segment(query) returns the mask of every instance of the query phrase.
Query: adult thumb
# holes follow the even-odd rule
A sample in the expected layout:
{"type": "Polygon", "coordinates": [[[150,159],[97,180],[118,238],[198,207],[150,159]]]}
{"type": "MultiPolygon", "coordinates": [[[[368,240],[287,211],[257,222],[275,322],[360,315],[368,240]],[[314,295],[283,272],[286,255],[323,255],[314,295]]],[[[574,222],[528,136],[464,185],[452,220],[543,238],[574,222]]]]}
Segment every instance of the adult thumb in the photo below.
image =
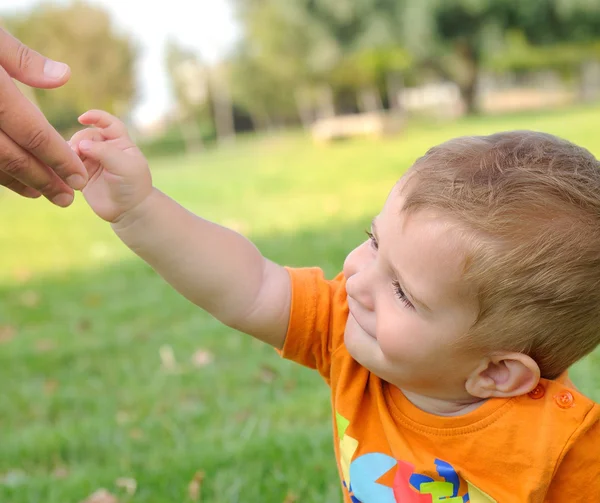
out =
{"type": "Polygon", "coordinates": [[[66,64],[48,59],[27,46],[4,30],[0,27],[0,66],[13,78],[29,86],[40,88],[54,88],[63,85],[70,78],[70,69],[66,64]]]}

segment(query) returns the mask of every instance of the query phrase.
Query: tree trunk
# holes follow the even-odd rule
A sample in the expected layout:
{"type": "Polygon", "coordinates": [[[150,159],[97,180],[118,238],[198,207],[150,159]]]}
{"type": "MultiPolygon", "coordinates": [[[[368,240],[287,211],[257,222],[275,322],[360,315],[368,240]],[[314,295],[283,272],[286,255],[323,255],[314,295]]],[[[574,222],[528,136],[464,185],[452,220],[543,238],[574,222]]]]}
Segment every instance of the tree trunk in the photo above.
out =
{"type": "Polygon", "coordinates": [[[186,153],[190,154],[202,152],[205,149],[202,141],[200,128],[193,118],[185,118],[179,121],[179,125],[186,148],[186,153]]]}
{"type": "Polygon", "coordinates": [[[476,84],[475,80],[470,82],[466,83],[459,86],[462,99],[465,105],[467,115],[476,115],[479,111],[477,100],[476,84]]]}
{"type": "Polygon", "coordinates": [[[589,60],[582,63],[580,69],[580,76],[579,97],[580,101],[587,103],[596,101],[600,95],[600,65],[598,62],[589,60]]]}
{"type": "Polygon", "coordinates": [[[215,125],[217,136],[217,140],[219,144],[225,144],[233,142],[235,138],[235,133],[233,113],[233,106],[226,77],[220,74],[217,68],[217,71],[213,71],[211,77],[212,87],[211,92],[213,105],[215,125]]]}
{"type": "Polygon", "coordinates": [[[308,94],[305,89],[296,89],[294,93],[295,101],[298,114],[304,130],[309,130],[312,125],[314,121],[314,117],[313,108],[309,99],[308,94]]]}
{"type": "Polygon", "coordinates": [[[319,103],[318,114],[319,118],[330,118],[336,115],[334,99],[333,91],[331,87],[327,85],[323,85],[319,90],[319,97],[318,99],[319,103]]]}
{"type": "Polygon", "coordinates": [[[467,114],[472,115],[479,113],[477,89],[477,83],[480,64],[478,52],[475,46],[468,41],[463,41],[457,45],[457,52],[463,61],[464,67],[463,75],[461,75],[458,83],[463,101],[465,105],[467,114]]]}
{"type": "Polygon", "coordinates": [[[362,88],[359,92],[358,99],[358,106],[359,110],[363,113],[373,113],[380,112],[383,108],[380,95],[378,89],[372,86],[366,88],[362,88]]]}
{"type": "Polygon", "coordinates": [[[393,113],[399,115],[403,115],[404,111],[400,98],[400,95],[404,86],[402,75],[398,73],[391,73],[387,75],[386,84],[386,88],[389,110],[393,113]]]}

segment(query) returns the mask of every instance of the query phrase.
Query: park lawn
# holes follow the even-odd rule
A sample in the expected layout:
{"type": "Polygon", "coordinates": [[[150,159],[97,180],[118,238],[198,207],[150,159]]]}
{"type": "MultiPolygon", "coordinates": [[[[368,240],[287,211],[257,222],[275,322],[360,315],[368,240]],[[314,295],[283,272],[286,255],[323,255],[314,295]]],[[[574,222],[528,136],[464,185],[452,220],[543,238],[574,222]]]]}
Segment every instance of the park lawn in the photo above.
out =
{"type": "MultiPolygon", "coordinates": [[[[199,502],[317,503],[341,501],[333,454],[328,390],[316,374],[280,359],[272,349],[222,326],[170,290],[145,264],[135,258],[87,208],[80,199],[67,211],[54,208],[42,201],[29,202],[2,192],[0,199],[0,383],[0,502],[5,503],[78,503],[100,487],[117,494],[120,502],[159,503],[193,501],[188,487],[196,472],[203,472],[199,502]]],[[[505,129],[536,129],[555,133],[579,143],[600,155],[597,133],[600,107],[467,120],[451,124],[415,125],[399,137],[383,141],[356,140],[319,148],[297,134],[240,140],[236,146],[194,157],[151,160],[156,185],[193,211],[250,235],[267,257],[294,266],[319,265],[331,276],[340,270],[346,253],[364,238],[364,230],[380,208],[395,180],[430,146],[457,135],[483,134],[505,129]]],[[[578,365],[571,374],[582,390],[598,400],[600,396],[600,354],[596,353],[578,365]]]]}

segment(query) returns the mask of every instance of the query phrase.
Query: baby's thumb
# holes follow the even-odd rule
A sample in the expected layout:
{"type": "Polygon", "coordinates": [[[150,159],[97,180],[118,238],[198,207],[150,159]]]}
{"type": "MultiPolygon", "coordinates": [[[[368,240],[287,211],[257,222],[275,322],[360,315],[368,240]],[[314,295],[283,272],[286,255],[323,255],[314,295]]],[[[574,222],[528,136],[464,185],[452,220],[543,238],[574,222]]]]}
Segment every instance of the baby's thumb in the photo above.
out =
{"type": "Polygon", "coordinates": [[[79,144],[79,150],[86,158],[99,162],[109,172],[116,173],[124,162],[122,157],[123,151],[111,145],[106,142],[100,141],[82,140],[79,144]]]}

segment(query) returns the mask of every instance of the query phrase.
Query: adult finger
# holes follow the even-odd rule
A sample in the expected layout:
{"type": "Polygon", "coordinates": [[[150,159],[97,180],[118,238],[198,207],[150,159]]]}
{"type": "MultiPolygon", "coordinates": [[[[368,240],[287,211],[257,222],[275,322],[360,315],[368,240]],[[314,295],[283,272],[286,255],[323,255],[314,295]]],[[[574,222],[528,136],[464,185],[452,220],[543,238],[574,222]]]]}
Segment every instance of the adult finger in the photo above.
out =
{"type": "Polygon", "coordinates": [[[53,88],[58,87],[67,82],[70,76],[70,69],[66,64],[48,59],[28,47],[0,27],[0,64],[11,77],[23,83],[33,87],[44,88],[53,88]]]}
{"type": "Polygon", "coordinates": [[[0,180],[0,185],[8,185],[10,189],[15,187],[13,180],[32,188],[38,191],[58,206],[68,206],[73,201],[73,191],[49,168],[15,144],[0,130],[0,172],[3,176],[4,184],[0,180]]]}
{"type": "MultiPolygon", "coordinates": [[[[48,122],[40,111],[22,95],[8,74],[0,66],[0,130],[16,144],[48,166],[73,189],[80,189],[84,187],[87,180],[87,174],[81,161],[55,129],[48,122]]],[[[26,171],[21,174],[21,181],[27,185],[33,186],[34,179],[30,184],[27,179],[30,174],[26,171]]],[[[3,164],[0,164],[0,170],[3,170],[3,164]]],[[[36,174],[32,172],[31,176],[35,178],[36,174]]]]}
{"type": "Polygon", "coordinates": [[[91,110],[81,115],[78,120],[81,124],[94,126],[102,131],[104,138],[110,140],[128,136],[128,131],[122,121],[107,112],[100,110],[91,110]]]}
{"type": "Polygon", "coordinates": [[[42,195],[40,192],[30,187],[26,186],[17,180],[11,177],[5,173],[0,172],[0,185],[5,187],[22,196],[30,198],[38,198],[42,195]]]}

